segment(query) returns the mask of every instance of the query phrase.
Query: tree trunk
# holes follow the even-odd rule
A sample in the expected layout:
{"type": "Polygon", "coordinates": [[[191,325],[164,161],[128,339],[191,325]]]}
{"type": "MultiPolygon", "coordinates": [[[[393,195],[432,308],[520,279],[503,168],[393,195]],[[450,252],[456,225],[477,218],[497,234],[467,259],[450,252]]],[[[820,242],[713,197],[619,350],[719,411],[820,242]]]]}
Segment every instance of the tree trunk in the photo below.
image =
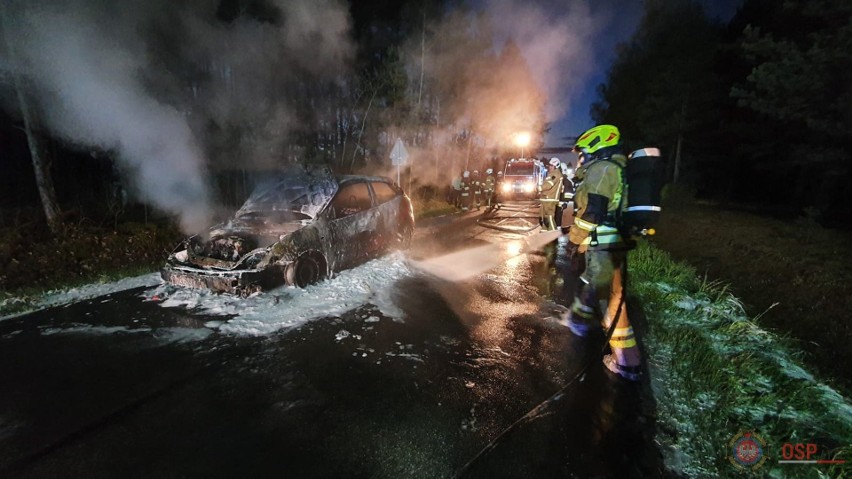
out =
{"type": "Polygon", "coordinates": [[[673,177],[673,184],[677,183],[680,175],[681,163],[681,156],[685,118],[685,111],[686,99],[682,100],[678,132],[678,137],[676,147],[673,177]]]}
{"type": "Polygon", "coordinates": [[[9,57],[12,61],[13,69],[12,75],[19,105],[21,111],[35,175],[36,183],[49,229],[55,234],[58,230],[60,221],[59,214],[59,209],[54,186],[50,172],[50,163],[48,159],[43,158],[40,138],[35,130],[34,118],[21,83],[20,74],[14,69],[15,59],[15,54],[13,46],[8,37],[8,22],[6,16],[6,8],[4,3],[0,1],[0,12],[3,28],[4,39],[9,57]]]}
{"type": "Polygon", "coordinates": [[[354,164],[357,151],[358,147],[361,143],[362,138],[367,118],[373,101],[378,91],[378,88],[375,88],[371,97],[364,115],[359,133],[357,142],[354,149],[350,166],[350,172],[354,171],[354,164]]]}
{"type": "Polygon", "coordinates": [[[678,181],[680,173],[681,155],[683,137],[682,133],[679,133],[676,147],[674,167],[673,180],[673,184],[676,184],[678,181]]]}

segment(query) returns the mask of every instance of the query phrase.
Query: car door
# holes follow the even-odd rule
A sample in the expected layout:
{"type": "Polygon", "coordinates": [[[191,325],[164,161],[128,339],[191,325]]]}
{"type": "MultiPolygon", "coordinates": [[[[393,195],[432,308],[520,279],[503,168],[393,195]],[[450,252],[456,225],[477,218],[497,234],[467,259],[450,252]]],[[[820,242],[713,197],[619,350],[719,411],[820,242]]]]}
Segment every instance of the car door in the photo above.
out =
{"type": "Polygon", "coordinates": [[[400,196],[387,182],[381,181],[371,181],[370,183],[376,205],[375,207],[378,213],[377,220],[377,229],[373,239],[375,242],[375,249],[377,253],[385,251],[395,238],[399,220],[399,212],[400,208],[399,201],[400,196]]]}
{"type": "Polygon", "coordinates": [[[340,185],[336,195],[331,201],[329,215],[329,224],[331,249],[334,253],[334,262],[337,269],[348,268],[360,263],[371,254],[370,238],[374,229],[377,213],[373,207],[372,197],[367,183],[363,181],[351,181],[340,185]]]}

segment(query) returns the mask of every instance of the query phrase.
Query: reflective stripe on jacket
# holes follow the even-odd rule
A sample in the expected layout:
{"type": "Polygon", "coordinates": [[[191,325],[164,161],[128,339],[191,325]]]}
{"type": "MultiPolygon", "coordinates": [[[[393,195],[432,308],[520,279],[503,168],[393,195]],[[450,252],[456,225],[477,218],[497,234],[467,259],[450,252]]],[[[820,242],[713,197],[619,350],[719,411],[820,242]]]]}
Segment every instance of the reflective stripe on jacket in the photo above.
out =
{"type": "Polygon", "coordinates": [[[541,201],[558,201],[560,195],[561,185],[561,179],[557,178],[553,176],[549,176],[542,185],[540,197],[541,201]]]}
{"type": "Polygon", "coordinates": [[[573,200],[575,205],[575,220],[569,231],[569,241],[582,246],[579,250],[584,251],[588,248],[609,249],[624,242],[613,221],[620,203],[622,210],[627,207],[622,178],[622,170],[627,160],[624,155],[614,154],[607,161],[593,160],[582,166],[577,172],[576,178],[580,181],[576,188],[573,200]],[[621,168],[612,162],[617,163],[621,168]]]}

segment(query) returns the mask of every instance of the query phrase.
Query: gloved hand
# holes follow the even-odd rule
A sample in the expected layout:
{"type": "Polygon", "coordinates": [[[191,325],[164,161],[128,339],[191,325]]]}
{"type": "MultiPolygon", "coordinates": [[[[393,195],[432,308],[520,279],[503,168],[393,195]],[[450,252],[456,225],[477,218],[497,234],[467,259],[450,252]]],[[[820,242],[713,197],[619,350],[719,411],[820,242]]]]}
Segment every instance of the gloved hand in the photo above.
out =
{"type": "Polygon", "coordinates": [[[579,245],[569,241],[566,244],[566,257],[567,263],[573,272],[578,275],[582,273],[585,268],[585,262],[584,253],[579,251],[579,245]]]}

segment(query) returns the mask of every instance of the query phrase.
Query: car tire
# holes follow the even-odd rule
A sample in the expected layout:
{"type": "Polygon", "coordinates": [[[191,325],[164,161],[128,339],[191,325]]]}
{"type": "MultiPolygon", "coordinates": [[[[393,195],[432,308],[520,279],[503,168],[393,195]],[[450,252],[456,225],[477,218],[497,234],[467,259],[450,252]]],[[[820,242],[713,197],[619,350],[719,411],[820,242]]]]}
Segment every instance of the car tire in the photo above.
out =
{"type": "Polygon", "coordinates": [[[318,282],[325,278],[326,274],[325,262],[320,254],[308,252],[300,255],[298,259],[291,264],[287,271],[287,283],[302,288],[318,282]]]}

